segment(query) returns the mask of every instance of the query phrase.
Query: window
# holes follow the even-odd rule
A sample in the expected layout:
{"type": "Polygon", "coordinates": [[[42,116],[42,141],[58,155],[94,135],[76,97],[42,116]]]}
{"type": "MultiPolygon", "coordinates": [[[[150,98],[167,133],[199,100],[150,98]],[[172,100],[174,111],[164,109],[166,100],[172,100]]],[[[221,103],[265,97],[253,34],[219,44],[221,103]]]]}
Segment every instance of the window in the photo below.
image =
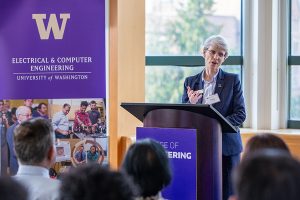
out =
{"type": "Polygon", "coordinates": [[[288,61],[289,67],[288,65],[289,77],[289,113],[288,128],[300,128],[300,78],[299,80],[300,74],[300,51],[299,47],[300,39],[300,31],[299,27],[300,17],[300,0],[290,0],[290,28],[289,35],[290,33],[289,42],[289,52],[288,61]]]}
{"type": "Polygon", "coordinates": [[[204,60],[200,55],[200,49],[205,39],[212,35],[222,34],[225,37],[229,45],[229,57],[222,67],[225,71],[229,71],[239,74],[242,80],[242,65],[243,61],[242,56],[241,10],[242,10],[241,0],[146,0],[146,59],[145,82],[146,102],[157,103],[180,103],[183,90],[183,82],[186,77],[199,73],[203,68],[204,64],[204,60]]]}

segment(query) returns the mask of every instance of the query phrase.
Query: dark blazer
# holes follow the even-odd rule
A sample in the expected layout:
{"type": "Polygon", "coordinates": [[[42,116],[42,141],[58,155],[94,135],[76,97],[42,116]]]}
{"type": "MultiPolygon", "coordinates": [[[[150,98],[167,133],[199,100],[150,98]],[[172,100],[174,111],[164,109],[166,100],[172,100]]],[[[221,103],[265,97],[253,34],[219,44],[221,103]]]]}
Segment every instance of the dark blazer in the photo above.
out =
{"type": "Polygon", "coordinates": [[[17,173],[18,169],[18,163],[17,158],[14,151],[14,144],[13,140],[14,132],[15,128],[17,127],[19,123],[17,121],[16,123],[9,127],[7,131],[6,137],[9,149],[9,159],[10,171],[10,175],[15,175],[17,173]]]}
{"type": "MultiPolygon", "coordinates": [[[[213,107],[221,113],[232,125],[237,127],[241,125],[244,121],[246,117],[245,107],[243,94],[240,81],[238,75],[226,72],[219,68],[219,72],[217,78],[215,89],[215,93],[219,94],[220,102],[213,104],[213,107]]],[[[241,137],[239,131],[236,133],[223,133],[222,138],[222,151],[223,155],[228,156],[238,154],[242,151],[242,146],[241,137]]],[[[187,93],[187,85],[193,90],[203,89],[204,85],[203,81],[201,79],[203,71],[202,72],[194,76],[187,77],[184,83],[184,90],[182,98],[182,103],[189,103],[189,99],[187,93]]],[[[198,103],[200,104],[203,100],[201,98],[198,103]]]]}

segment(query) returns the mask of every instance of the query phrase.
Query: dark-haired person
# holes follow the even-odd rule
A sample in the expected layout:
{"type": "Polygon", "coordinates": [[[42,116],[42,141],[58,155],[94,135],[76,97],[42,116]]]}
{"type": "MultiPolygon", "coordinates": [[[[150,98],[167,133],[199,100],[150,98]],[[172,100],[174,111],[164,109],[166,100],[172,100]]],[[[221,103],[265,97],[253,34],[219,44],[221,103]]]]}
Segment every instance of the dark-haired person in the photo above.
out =
{"type": "Polygon", "coordinates": [[[255,152],[259,150],[266,149],[276,149],[286,151],[289,155],[290,153],[289,149],[288,147],[284,141],[279,137],[273,134],[267,133],[261,133],[263,134],[258,134],[250,138],[246,144],[243,156],[243,158],[247,156],[248,156],[248,154],[255,152]]]}
{"type": "Polygon", "coordinates": [[[5,102],[2,100],[0,100],[0,126],[1,148],[0,147],[1,151],[0,153],[1,155],[1,173],[0,175],[6,175],[8,164],[8,149],[6,139],[6,133],[8,128],[13,124],[11,114],[5,106],[5,102]]]}
{"type": "Polygon", "coordinates": [[[170,184],[172,176],[169,164],[169,160],[166,152],[164,148],[157,142],[151,139],[143,139],[145,140],[140,140],[135,143],[131,145],[127,152],[122,165],[122,171],[131,176],[134,182],[138,187],[140,192],[140,196],[139,200],[148,199],[155,200],[159,200],[163,199],[160,192],[163,188],[170,184]]]}
{"type": "Polygon", "coordinates": [[[100,119],[101,115],[99,111],[98,110],[97,106],[96,101],[94,101],[94,100],[90,102],[90,108],[92,109],[87,112],[89,116],[92,126],[92,132],[95,133],[100,119]]]}
{"type": "Polygon", "coordinates": [[[52,119],[52,125],[55,132],[55,137],[58,138],[68,138],[70,137],[69,124],[69,120],[67,116],[70,111],[71,107],[69,104],[65,103],[63,106],[61,111],[54,114],[53,118],[52,119]]]}
{"type": "Polygon", "coordinates": [[[90,129],[92,124],[89,117],[88,112],[87,114],[86,110],[88,106],[88,102],[86,101],[82,101],[80,105],[80,109],[76,112],[75,113],[75,118],[73,128],[74,132],[78,132],[85,131],[83,132],[91,133],[91,129],[90,129]]]}
{"type": "Polygon", "coordinates": [[[87,151],[87,161],[90,162],[97,162],[99,158],[99,154],[97,150],[97,147],[94,145],[93,145],[89,148],[91,149],[87,151]]]}
{"type": "Polygon", "coordinates": [[[97,164],[89,164],[91,165],[86,165],[75,168],[66,174],[62,178],[62,185],[60,191],[61,200],[94,200],[98,199],[109,200],[134,200],[135,191],[131,183],[125,175],[119,172],[114,172],[104,168],[97,164]]]}
{"type": "Polygon", "coordinates": [[[0,124],[1,124],[3,128],[4,126],[5,131],[7,130],[9,126],[13,125],[13,123],[11,113],[5,105],[5,101],[4,100],[0,100],[0,124]]]}
{"type": "Polygon", "coordinates": [[[86,152],[84,151],[84,147],[85,146],[81,145],[77,148],[79,149],[76,151],[74,156],[76,160],[75,162],[78,164],[81,164],[86,163],[86,152]]]}
{"type": "Polygon", "coordinates": [[[25,106],[21,106],[17,108],[16,112],[17,122],[8,128],[6,136],[8,146],[9,154],[9,169],[10,175],[14,175],[17,173],[18,167],[19,166],[17,160],[16,155],[14,149],[14,142],[13,138],[14,136],[14,132],[17,126],[19,126],[19,124],[27,120],[31,119],[32,115],[31,114],[31,110],[29,107],[25,106]]]}
{"type": "Polygon", "coordinates": [[[37,106],[37,110],[33,111],[32,116],[34,118],[41,117],[47,119],[49,119],[48,114],[48,109],[47,104],[43,103],[41,103],[37,106]]]}
{"type": "Polygon", "coordinates": [[[23,105],[29,107],[32,113],[34,111],[32,105],[33,107],[33,104],[34,100],[32,99],[24,99],[23,105]]]}
{"type": "Polygon", "coordinates": [[[28,198],[28,194],[25,188],[19,183],[10,177],[0,177],[0,199],[3,200],[29,200],[28,198]]]}
{"type": "Polygon", "coordinates": [[[31,99],[24,99],[24,106],[26,106],[30,108],[32,108],[33,102],[35,100],[31,99]]]}
{"type": "MultiPolygon", "coordinates": [[[[245,106],[242,88],[239,78],[237,74],[229,73],[224,71],[220,68],[222,64],[228,57],[228,46],[225,39],[219,35],[214,35],[205,40],[201,53],[205,61],[205,68],[198,74],[186,78],[184,84],[184,90],[182,98],[182,103],[199,104],[211,104],[219,112],[234,126],[238,128],[243,123],[246,118],[245,106]]],[[[222,172],[223,200],[227,200],[228,198],[233,192],[231,180],[231,174],[232,170],[240,161],[240,154],[242,150],[242,142],[239,130],[237,133],[222,133],[222,172]]]]}
{"type": "Polygon", "coordinates": [[[300,196],[300,192],[299,188],[300,182],[300,163],[289,155],[286,151],[281,151],[273,149],[267,149],[257,151],[243,159],[233,175],[233,180],[235,191],[235,195],[231,196],[230,200],[299,200],[300,196]]]}
{"type": "Polygon", "coordinates": [[[15,107],[14,106],[11,110],[11,112],[12,120],[13,124],[17,122],[16,112],[17,108],[15,107]]]}
{"type": "Polygon", "coordinates": [[[17,174],[13,177],[26,188],[29,194],[29,200],[51,200],[58,199],[59,190],[60,182],[49,177],[49,168],[54,164],[56,155],[55,144],[54,142],[55,138],[53,130],[51,124],[48,120],[41,118],[35,118],[28,121],[23,122],[16,128],[14,136],[15,151],[20,165],[17,174]]]}

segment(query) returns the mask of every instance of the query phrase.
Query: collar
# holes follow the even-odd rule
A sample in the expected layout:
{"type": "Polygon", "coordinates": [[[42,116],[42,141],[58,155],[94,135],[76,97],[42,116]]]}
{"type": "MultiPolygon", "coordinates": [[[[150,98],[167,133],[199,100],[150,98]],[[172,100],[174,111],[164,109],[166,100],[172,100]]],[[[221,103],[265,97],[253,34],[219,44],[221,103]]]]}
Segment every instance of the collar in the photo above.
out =
{"type": "Polygon", "coordinates": [[[49,174],[49,170],[46,168],[38,166],[28,165],[24,165],[20,164],[18,171],[16,175],[17,176],[40,176],[48,178],[50,178],[49,174]]]}
{"type": "Polygon", "coordinates": [[[204,82],[209,83],[216,82],[218,74],[219,74],[220,70],[219,68],[217,72],[213,77],[213,80],[211,81],[207,81],[204,79],[205,69],[202,71],[201,77],[201,81],[204,82]]]}

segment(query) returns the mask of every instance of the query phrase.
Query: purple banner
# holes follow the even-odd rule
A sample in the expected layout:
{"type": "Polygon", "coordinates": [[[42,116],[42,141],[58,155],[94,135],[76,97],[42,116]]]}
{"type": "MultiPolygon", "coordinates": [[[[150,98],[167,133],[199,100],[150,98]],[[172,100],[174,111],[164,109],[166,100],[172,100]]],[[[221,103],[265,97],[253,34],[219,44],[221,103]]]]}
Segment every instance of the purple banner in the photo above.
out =
{"type": "Polygon", "coordinates": [[[196,169],[197,160],[196,157],[196,129],[185,129],[163,128],[142,128],[138,127],[136,136],[137,140],[147,138],[151,138],[157,140],[166,150],[170,159],[173,177],[170,185],[162,191],[162,194],[165,199],[180,200],[186,199],[191,200],[196,200],[196,176],[197,178],[196,169]]]}
{"type": "Polygon", "coordinates": [[[7,1],[1,1],[0,8],[0,99],[15,99],[38,98],[42,99],[65,98],[105,98],[105,19],[105,0],[86,0],[88,1],[68,0],[55,1],[51,0],[11,0],[7,1]]]}

